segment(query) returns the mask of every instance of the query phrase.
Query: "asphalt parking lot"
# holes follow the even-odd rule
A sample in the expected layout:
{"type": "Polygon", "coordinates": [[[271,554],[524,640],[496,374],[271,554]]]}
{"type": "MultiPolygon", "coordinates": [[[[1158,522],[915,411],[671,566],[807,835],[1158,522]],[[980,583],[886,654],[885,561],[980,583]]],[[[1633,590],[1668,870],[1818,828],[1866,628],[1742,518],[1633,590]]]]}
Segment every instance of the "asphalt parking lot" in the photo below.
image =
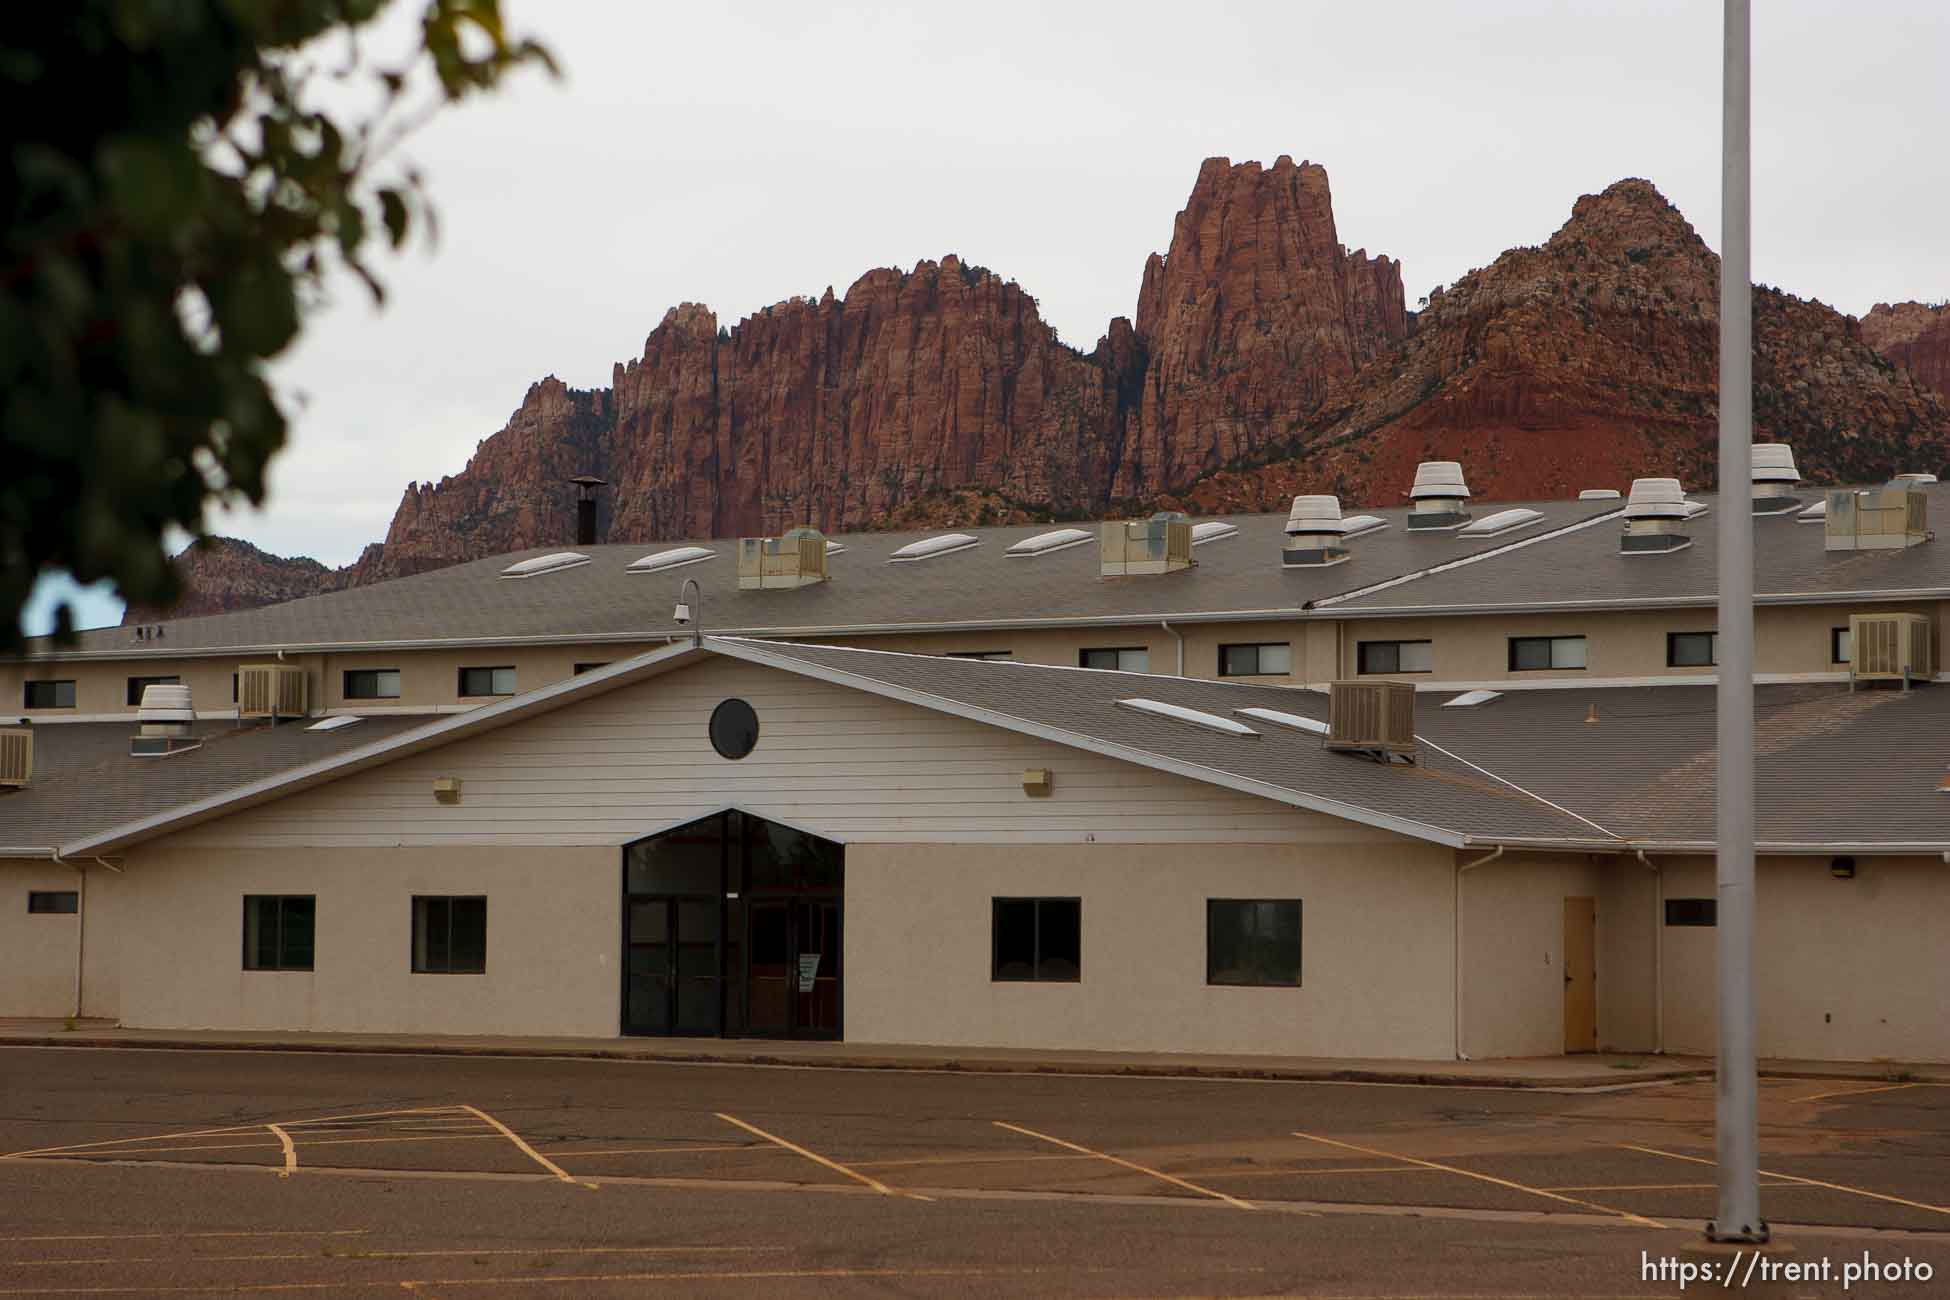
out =
{"type": "MultiPolygon", "coordinates": [[[[1443,1087],[861,1071],[555,1060],[0,1048],[0,1295],[410,1291],[477,1294],[954,1294],[1658,1295],[1678,1289],[1643,1277],[1641,1253],[1676,1250],[1712,1211],[1712,1084],[1691,1082],[1578,1093],[1443,1087]]],[[[1779,1080],[1762,1084],[1763,1208],[1804,1257],[1904,1257],[1931,1264],[1938,1279],[1852,1294],[1950,1295],[1950,1085],[1779,1080]]],[[[1787,1294],[1843,1294],[1813,1285],[1787,1294]]]]}

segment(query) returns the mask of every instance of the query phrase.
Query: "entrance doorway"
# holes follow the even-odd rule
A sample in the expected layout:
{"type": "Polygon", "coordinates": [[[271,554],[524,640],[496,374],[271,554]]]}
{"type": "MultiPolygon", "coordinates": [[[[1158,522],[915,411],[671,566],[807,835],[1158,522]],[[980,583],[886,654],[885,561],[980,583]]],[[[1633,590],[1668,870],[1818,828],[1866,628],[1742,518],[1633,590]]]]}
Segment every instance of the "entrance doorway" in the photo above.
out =
{"type": "Polygon", "coordinates": [[[1563,901],[1563,974],[1564,996],[1563,1013],[1565,1053],[1595,1052],[1598,1046],[1596,1018],[1596,990],[1595,897],[1566,897],[1563,901]]]}
{"type": "Polygon", "coordinates": [[[639,1035],[739,1035],[835,1038],[842,1036],[842,938],[844,847],[831,841],[732,809],[631,844],[623,850],[623,1033],[639,1035]]]}

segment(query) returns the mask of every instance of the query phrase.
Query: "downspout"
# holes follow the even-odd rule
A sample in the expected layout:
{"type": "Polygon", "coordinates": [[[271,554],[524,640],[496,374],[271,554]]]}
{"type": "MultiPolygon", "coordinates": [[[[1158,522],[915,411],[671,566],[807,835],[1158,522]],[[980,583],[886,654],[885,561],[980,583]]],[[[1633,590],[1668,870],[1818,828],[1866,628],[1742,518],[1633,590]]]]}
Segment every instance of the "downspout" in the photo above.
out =
{"type": "Polygon", "coordinates": [[[84,989],[85,935],[87,908],[87,874],[85,865],[79,862],[71,862],[63,858],[57,848],[51,853],[55,862],[73,867],[78,872],[77,907],[77,933],[73,979],[73,1019],[80,1020],[82,1013],[84,989]]]}
{"type": "Polygon", "coordinates": [[[1634,849],[1635,854],[1640,863],[1653,873],[1655,883],[1653,929],[1654,944],[1653,981],[1655,1025],[1655,1053],[1663,1055],[1665,1051],[1663,1024],[1664,987],[1663,980],[1663,873],[1661,868],[1653,863],[1643,849],[1634,849]]]}
{"type": "Polygon", "coordinates": [[[1185,674],[1185,644],[1183,635],[1173,628],[1167,620],[1161,620],[1161,627],[1176,639],[1177,644],[1176,653],[1176,675],[1182,678],[1185,674]]]}
{"type": "Polygon", "coordinates": [[[1486,855],[1468,863],[1458,863],[1454,874],[1453,937],[1454,974],[1453,979],[1454,1007],[1454,1023],[1453,1027],[1455,1060],[1471,1059],[1463,1052],[1463,1016],[1464,1012],[1463,977],[1462,875],[1467,872],[1489,864],[1503,856],[1506,850],[1505,846],[1499,846],[1486,855]]]}

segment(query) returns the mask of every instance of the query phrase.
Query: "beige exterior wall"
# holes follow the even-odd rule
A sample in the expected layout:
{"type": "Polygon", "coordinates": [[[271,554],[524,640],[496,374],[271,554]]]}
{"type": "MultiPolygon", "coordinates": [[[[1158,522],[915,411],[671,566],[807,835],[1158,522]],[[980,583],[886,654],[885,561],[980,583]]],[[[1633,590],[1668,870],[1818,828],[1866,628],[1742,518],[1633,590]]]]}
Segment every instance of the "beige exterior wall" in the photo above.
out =
{"type": "MultiPolygon", "coordinates": [[[[77,944],[83,942],[82,914],[28,914],[26,901],[31,891],[82,891],[81,873],[70,865],[12,859],[0,862],[0,1016],[66,1017],[74,1013],[77,944]]],[[[120,955],[116,940],[122,934],[125,897],[119,875],[93,867],[87,873],[85,897],[80,900],[86,914],[85,957],[82,1015],[92,1017],[114,1017],[119,1013],[120,955]]]]}
{"type": "Polygon", "coordinates": [[[1451,854],[1444,848],[1403,840],[1391,844],[1171,846],[1035,846],[1002,852],[980,845],[878,844],[850,848],[847,857],[846,1037],[859,1041],[1113,1050],[1415,1058],[1448,1057],[1452,1045],[1451,854]],[[1302,902],[1302,986],[1289,988],[1227,987],[1206,984],[1206,900],[1212,898],[1299,898],[1302,902]],[[1073,896],[1081,899],[1082,971],[1075,984],[991,981],[991,900],[999,896],[1073,896]]]}
{"type": "MultiPolygon", "coordinates": [[[[1758,863],[1755,930],[1756,1044],[1761,1057],[1950,1062],[1950,866],[1933,857],[1858,857],[1854,879],[1834,879],[1827,857],[1768,857],[1758,863]]],[[[1666,1046],[1670,1052],[1711,1054],[1715,1049],[1716,933],[1712,927],[1665,927],[1666,1046]]],[[[1715,896],[1715,880],[1710,859],[1681,859],[1666,866],[1666,898],[1715,896]]]]}
{"type": "MultiPolygon", "coordinates": [[[[1583,858],[1513,853],[1463,874],[1461,888],[1463,999],[1461,1055],[1474,1059],[1555,1055],[1563,1053],[1563,899],[1568,896],[1598,896],[1600,870],[1583,858]]],[[[1608,919],[1602,907],[1598,916],[1601,933],[1608,919]]],[[[1607,982],[1600,970],[1600,988],[1607,982]]]]}

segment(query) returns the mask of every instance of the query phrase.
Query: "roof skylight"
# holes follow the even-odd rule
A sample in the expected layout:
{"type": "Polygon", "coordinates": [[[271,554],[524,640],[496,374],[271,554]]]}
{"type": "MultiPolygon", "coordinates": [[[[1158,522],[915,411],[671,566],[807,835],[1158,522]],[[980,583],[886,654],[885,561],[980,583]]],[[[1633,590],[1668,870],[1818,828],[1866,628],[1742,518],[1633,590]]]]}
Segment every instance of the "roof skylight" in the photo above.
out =
{"type": "Polygon", "coordinates": [[[1622,496],[1619,490],[1610,488],[1595,488],[1581,490],[1578,495],[1578,500],[1611,500],[1618,499],[1622,496]]]}
{"type": "Polygon", "coordinates": [[[684,546],[646,555],[626,566],[626,573],[655,573],[715,558],[716,552],[707,547],[697,546],[684,546]]]}
{"type": "Polygon", "coordinates": [[[1240,714],[1270,725],[1321,735],[1329,734],[1329,723],[1300,715],[1260,707],[1248,707],[1234,710],[1240,714]]]}
{"type": "Polygon", "coordinates": [[[1341,535],[1343,540],[1388,527],[1388,521],[1379,516],[1371,514],[1362,514],[1342,518],[1343,530],[1341,535]]]}
{"type": "Polygon", "coordinates": [[[1826,497],[1799,511],[1796,516],[1796,523],[1825,523],[1827,504],[1826,497]]]}
{"type": "Polygon", "coordinates": [[[1543,519],[1542,511],[1520,507],[1500,511],[1468,523],[1457,532],[1459,537],[1489,537],[1531,525],[1543,519]]]}
{"type": "Polygon", "coordinates": [[[1208,730],[1241,737],[1258,737],[1260,733],[1242,724],[1222,716],[1147,698],[1128,698],[1115,701],[1116,706],[1182,722],[1208,730]]]}
{"type": "Polygon", "coordinates": [[[825,554],[830,555],[844,553],[848,548],[844,545],[836,541],[828,540],[825,543],[825,554]]]}
{"type": "Polygon", "coordinates": [[[1007,548],[1005,555],[1018,558],[1038,556],[1084,544],[1092,540],[1093,534],[1088,530],[1071,527],[1045,532],[1019,541],[1007,548]]]}
{"type": "Polygon", "coordinates": [[[981,545],[980,538],[964,533],[947,533],[909,543],[892,552],[888,562],[914,562],[981,545]]]}
{"type": "Polygon", "coordinates": [[[1473,707],[1487,703],[1501,697],[1502,692],[1484,689],[1469,690],[1444,702],[1441,707],[1473,707]]]}
{"type": "Polygon", "coordinates": [[[308,732],[326,732],[333,731],[359,723],[363,719],[357,715],[336,715],[322,720],[307,727],[308,732]]]}
{"type": "Polygon", "coordinates": [[[1208,521],[1194,525],[1191,531],[1192,545],[1197,546],[1209,542],[1235,537],[1239,531],[1236,526],[1222,521],[1208,521]]]}
{"type": "Polygon", "coordinates": [[[500,576],[506,578],[529,578],[590,563],[590,556],[576,552],[559,552],[531,558],[512,564],[502,571],[500,576]]]}
{"type": "Polygon", "coordinates": [[[1692,518],[1708,512],[1711,507],[1705,503],[1686,499],[1683,503],[1685,510],[1685,518],[1692,518]]]}

